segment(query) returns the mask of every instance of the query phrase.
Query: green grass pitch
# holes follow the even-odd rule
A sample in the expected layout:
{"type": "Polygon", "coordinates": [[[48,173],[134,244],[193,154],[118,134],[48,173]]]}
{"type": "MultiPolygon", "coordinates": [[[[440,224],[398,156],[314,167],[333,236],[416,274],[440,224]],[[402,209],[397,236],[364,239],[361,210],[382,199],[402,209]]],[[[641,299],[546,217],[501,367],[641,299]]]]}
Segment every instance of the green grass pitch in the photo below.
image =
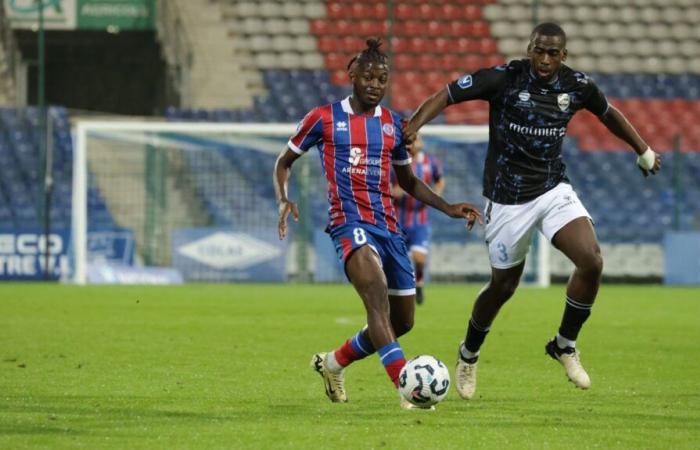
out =
{"type": "MultiPolygon", "coordinates": [[[[312,353],[336,347],[365,323],[360,301],[349,285],[189,285],[178,287],[83,287],[52,285],[1,284],[0,289],[0,448],[172,449],[271,448],[323,449],[624,448],[697,448],[700,436],[700,290],[657,287],[603,286],[592,315],[578,340],[583,360],[594,382],[590,391],[578,391],[566,379],[562,367],[544,355],[543,345],[556,331],[563,308],[563,285],[548,289],[522,288],[503,309],[482,349],[476,399],[462,402],[453,388],[436,411],[404,411],[376,356],[356,364],[347,371],[348,404],[332,404],[324,397],[321,379],[307,367],[312,353]]],[[[415,329],[400,341],[408,357],[428,353],[445,361],[451,371],[478,285],[429,285],[426,305],[417,309],[415,329]]]]}

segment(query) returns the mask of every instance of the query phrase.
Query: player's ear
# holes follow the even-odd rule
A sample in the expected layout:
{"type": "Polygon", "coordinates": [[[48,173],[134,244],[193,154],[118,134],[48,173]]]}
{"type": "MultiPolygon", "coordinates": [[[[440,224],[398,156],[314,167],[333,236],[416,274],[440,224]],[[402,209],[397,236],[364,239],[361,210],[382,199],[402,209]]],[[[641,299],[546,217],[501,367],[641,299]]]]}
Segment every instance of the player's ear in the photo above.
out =
{"type": "Polygon", "coordinates": [[[566,61],[568,55],[568,51],[565,47],[562,52],[562,61],[566,61]]]}
{"type": "Polygon", "coordinates": [[[533,42],[531,40],[528,44],[526,52],[526,55],[529,57],[533,56],[532,55],[533,42]]]}

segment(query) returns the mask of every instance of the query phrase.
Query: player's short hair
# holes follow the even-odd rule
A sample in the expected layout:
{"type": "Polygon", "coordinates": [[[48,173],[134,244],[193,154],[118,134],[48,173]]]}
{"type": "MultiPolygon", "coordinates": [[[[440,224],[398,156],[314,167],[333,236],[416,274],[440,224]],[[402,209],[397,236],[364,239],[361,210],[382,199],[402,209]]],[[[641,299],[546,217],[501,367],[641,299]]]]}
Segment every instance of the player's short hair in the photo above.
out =
{"type": "Polygon", "coordinates": [[[382,44],[381,38],[370,38],[366,40],[367,47],[350,60],[347,66],[347,70],[350,70],[355,63],[364,65],[365,64],[371,62],[388,65],[388,56],[379,49],[382,44]]]}
{"type": "Polygon", "coordinates": [[[536,35],[551,36],[558,36],[562,38],[565,45],[566,43],[566,34],[561,26],[555,23],[549,22],[537,24],[533,30],[530,36],[530,42],[534,39],[536,35]]]}

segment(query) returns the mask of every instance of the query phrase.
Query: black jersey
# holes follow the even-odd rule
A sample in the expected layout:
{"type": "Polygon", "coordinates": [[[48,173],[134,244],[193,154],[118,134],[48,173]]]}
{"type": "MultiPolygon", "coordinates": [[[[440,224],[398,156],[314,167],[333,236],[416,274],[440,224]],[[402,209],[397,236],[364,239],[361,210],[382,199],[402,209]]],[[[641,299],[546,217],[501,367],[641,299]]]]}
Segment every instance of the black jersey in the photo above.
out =
{"type": "Polygon", "coordinates": [[[521,204],[536,198],[562,182],[568,182],[565,165],[562,160],[561,147],[568,123],[577,111],[584,108],[599,116],[604,115],[609,106],[604,95],[587,75],[562,65],[556,78],[547,82],[539,79],[531,72],[529,59],[511,61],[507,64],[465,75],[446,86],[451,104],[478,98],[489,101],[490,106],[488,151],[484,167],[483,194],[494,202],[504,204],[521,204]]]}

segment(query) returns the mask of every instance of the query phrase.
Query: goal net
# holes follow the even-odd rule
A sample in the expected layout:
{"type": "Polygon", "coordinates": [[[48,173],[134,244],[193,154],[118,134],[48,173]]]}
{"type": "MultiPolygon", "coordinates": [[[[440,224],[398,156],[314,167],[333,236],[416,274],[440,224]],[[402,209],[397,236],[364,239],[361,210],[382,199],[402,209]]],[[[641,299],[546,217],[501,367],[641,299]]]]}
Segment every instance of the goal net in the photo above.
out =
{"type": "MultiPolygon", "coordinates": [[[[324,230],[327,220],[326,182],[322,174],[317,151],[313,150],[297,161],[292,171],[289,194],[300,206],[300,222],[290,222],[290,236],[281,243],[277,236],[277,211],[272,183],[274,162],[296,127],[291,124],[249,124],[99,121],[79,121],[75,127],[72,235],[73,282],[79,283],[111,281],[119,271],[132,270],[146,278],[160,270],[172,269],[186,281],[220,282],[300,280],[318,282],[341,282],[344,276],[331,242],[324,230]]],[[[424,150],[437,156],[442,163],[446,186],[444,195],[450,202],[467,201],[482,205],[481,179],[489,131],[485,126],[436,126],[423,127],[424,150]]],[[[462,281],[487,279],[490,269],[481,226],[467,233],[463,222],[448,218],[437,211],[429,211],[432,230],[429,275],[435,281],[462,281]]],[[[525,280],[544,285],[549,284],[548,245],[535,245],[538,250],[528,258],[525,280]]]]}

